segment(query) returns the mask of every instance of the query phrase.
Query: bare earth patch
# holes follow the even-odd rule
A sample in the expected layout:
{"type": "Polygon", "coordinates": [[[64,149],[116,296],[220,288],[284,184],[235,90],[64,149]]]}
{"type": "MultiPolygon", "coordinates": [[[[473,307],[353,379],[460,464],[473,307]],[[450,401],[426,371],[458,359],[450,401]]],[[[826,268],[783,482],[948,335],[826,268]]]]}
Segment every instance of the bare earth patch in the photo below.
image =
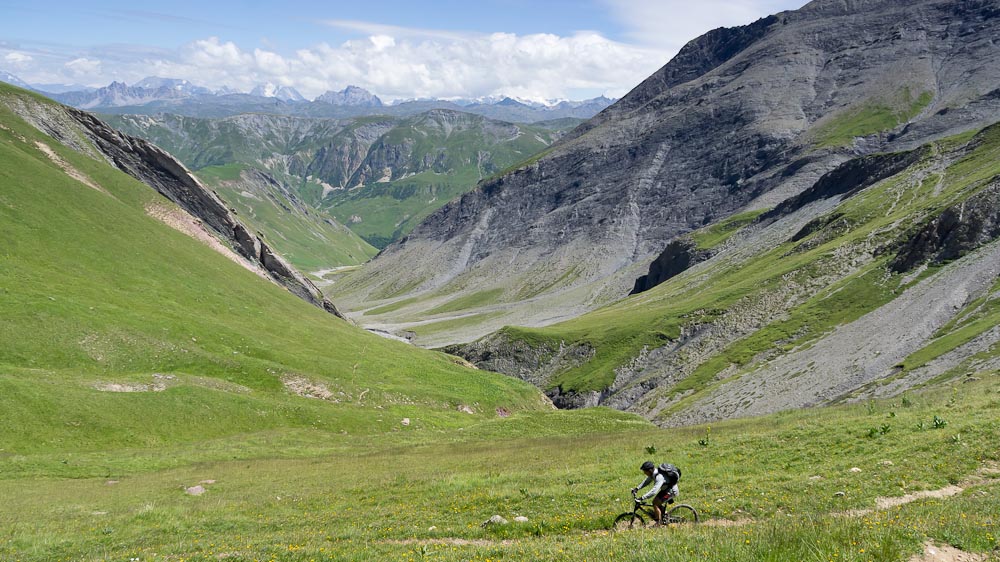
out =
{"type": "Polygon", "coordinates": [[[35,146],[63,171],[72,178],[95,190],[108,194],[108,192],[99,186],[83,173],[64,160],[57,154],[46,144],[40,141],[35,141],[35,146]]]}
{"type": "Polygon", "coordinates": [[[338,401],[330,390],[324,385],[319,383],[315,383],[303,377],[294,375],[286,375],[282,378],[282,382],[286,389],[295,394],[303,397],[314,398],[331,401],[338,401]]]}
{"type": "Polygon", "coordinates": [[[939,546],[929,541],[924,546],[924,553],[921,555],[916,555],[909,560],[909,562],[983,562],[988,559],[987,555],[983,555],[970,553],[948,546],[939,546]]]}
{"type": "Polygon", "coordinates": [[[961,494],[969,486],[988,484],[988,477],[1000,474],[1000,463],[990,462],[980,467],[977,471],[958,485],[949,486],[936,490],[920,491],[897,497],[878,497],[875,501],[876,508],[871,509],[850,510],[836,515],[856,517],[868,515],[877,510],[883,510],[907,504],[918,500],[927,498],[944,499],[961,494]]]}
{"type": "Polygon", "coordinates": [[[148,384],[142,383],[127,383],[105,382],[94,384],[94,389],[104,392],[129,393],[144,392],[162,392],[177,382],[175,375],[169,375],[153,374],[154,381],[148,384]]]}
{"type": "Polygon", "coordinates": [[[178,208],[158,203],[151,203],[146,206],[145,210],[147,215],[160,221],[174,229],[183,233],[203,243],[243,267],[265,279],[270,279],[263,271],[247,262],[209,233],[199,221],[189,214],[178,208]]]}

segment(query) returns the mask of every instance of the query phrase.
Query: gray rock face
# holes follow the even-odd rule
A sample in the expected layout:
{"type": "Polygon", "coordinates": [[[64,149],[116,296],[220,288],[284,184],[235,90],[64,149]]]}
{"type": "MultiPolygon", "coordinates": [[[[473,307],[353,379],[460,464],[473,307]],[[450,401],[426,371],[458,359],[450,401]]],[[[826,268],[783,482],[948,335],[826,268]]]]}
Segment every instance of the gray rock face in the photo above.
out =
{"type": "MultiPolygon", "coordinates": [[[[477,189],[436,212],[403,240],[387,248],[370,267],[366,289],[373,294],[398,294],[397,287],[416,287],[415,292],[438,289],[451,283],[503,286],[508,291],[527,291],[530,283],[551,283],[551,292],[593,284],[636,263],[653,259],[677,236],[751,206],[771,206],[810,187],[818,175],[857,155],[914,147],[927,140],[990,123],[1000,108],[1000,50],[990,38],[1000,35],[1000,19],[994,2],[926,0],[823,1],[737,28],[716,30],[691,42],[663,68],[536,161],[497,178],[482,182],[477,189]],[[885,130],[865,126],[869,113],[889,119],[885,130]]],[[[591,297],[593,307],[608,301],[591,297]]]]}
{"type": "Polygon", "coordinates": [[[211,227],[224,240],[228,240],[243,257],[262,266],[271,278],[300,298],[334,314],[340,316],[335,306],[309,281],[272,251],[270,247],[254,234],[228,210],[220,199],[207,189],[177,160],[157,147],[143,140],[127,136],[111,128],[88,113],[67,108],[82,126],[93,134],[92,139],[103,153],[120,169],[153,188],[192,215],[211,227]]]}
{"type": "Polygon", "coordinates": [[[681,237],[669,243],[664,251],[650,265],[649,273],[636,280],[635,285],[631,294],[637,294],[648,290],[685,271],[694,265],[711,257],[712,252],[699,250],[694,242],[688,238],[681,237]]]}
{"type": "Polygon", "coordinates": [[[384,106],[379,98],[366,90],[355,86],[349,86],[339,92],[329,91],[317,97],[315,101],[327,103],[332,105],[343,106],[378,107],[384,106]]]}
{"type": "Polygon", "coordinates": [[[905,243],[890,268],[900,273],[909,271],[926,262],[936,265],[959,258],[981,246],[1000,238],[1000,178],[994,178],[986,189],[958,205],[949,208],[914,233],[905,243]]]}

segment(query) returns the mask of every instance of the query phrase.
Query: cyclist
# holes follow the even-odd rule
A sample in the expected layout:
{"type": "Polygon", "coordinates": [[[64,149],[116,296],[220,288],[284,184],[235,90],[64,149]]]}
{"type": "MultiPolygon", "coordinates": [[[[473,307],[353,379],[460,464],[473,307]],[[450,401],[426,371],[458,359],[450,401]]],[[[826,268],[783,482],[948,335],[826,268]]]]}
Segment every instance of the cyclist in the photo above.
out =
{"type": "Polygon", "coordinates": [[[673,503],[673,498],[677,496],[679,492],[678,484],[679,476],[675,471],[662,471],[651,461],[645,461],[639,469],[647,476],[642,483],[631,490],[633,494],[653,483],[652,489],[637,500],[642,501],[654,496],[653,505],[656,517],[654,525],[659,526],[663,515],[663,502],[673,503]]]}

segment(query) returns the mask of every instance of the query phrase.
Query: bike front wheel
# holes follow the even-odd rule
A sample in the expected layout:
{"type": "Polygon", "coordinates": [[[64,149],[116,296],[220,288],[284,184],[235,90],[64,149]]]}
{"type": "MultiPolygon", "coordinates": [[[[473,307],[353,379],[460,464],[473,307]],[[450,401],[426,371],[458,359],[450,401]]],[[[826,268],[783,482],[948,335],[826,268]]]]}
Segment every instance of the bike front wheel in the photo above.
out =
{"type": "Polygon", "coordinates": [[[680,504],[669,510],[665,518],[668,524],[683,523],[695,523],[699,521],[699,517],[697,511],[689,505],[684,504],[680,504]]]}
{"type": "Polygon", "coordinates": [[[612,528],[613,531],[622,531],[639,528],[643,528],[645,526],[645,522],[642,516],[637,513],[631,512],[619,514],[614,521],[612,528]]]}

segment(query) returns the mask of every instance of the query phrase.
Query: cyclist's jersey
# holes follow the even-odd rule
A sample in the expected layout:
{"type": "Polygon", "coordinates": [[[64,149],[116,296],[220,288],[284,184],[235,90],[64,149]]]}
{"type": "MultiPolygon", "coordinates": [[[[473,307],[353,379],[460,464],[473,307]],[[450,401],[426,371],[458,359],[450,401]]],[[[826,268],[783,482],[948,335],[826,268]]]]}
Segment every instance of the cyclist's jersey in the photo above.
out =
{"type": "Polygon", "coordinates": [[[641,489],[653,482],[653,488],[648,492],[639,498],[645,500],[658,495],[664,495],[669,492],[677,495],[677,484],[670,486],[667,477],[662,474],[657,467],[651,477],[648,477],[636,488],[641,489]]]}

